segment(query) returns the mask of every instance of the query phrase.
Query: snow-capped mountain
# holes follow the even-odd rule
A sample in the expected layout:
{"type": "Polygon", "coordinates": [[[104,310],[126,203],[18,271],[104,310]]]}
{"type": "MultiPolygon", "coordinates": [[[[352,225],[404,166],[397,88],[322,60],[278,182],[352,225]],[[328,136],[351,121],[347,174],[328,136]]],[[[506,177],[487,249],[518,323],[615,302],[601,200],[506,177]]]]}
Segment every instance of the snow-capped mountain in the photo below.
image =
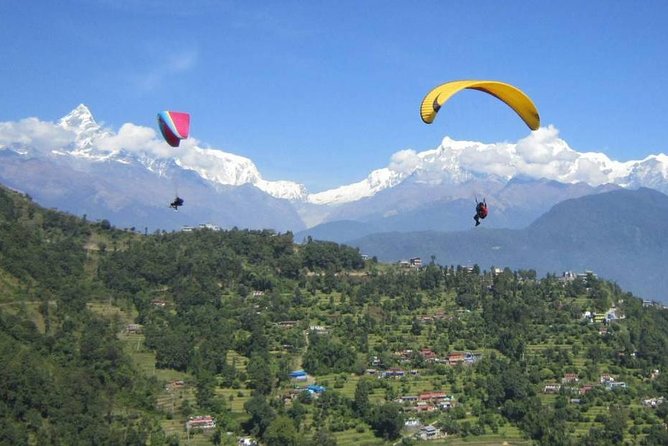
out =
{"type": "Polygon", "coordinates": [[[471,222],[459,221],[475,197],[487,197],[493,204],[495,220],[486,224],[521,228],[562,200],[619,188],[648,187],[668,193],[668,155],[652,155],[640,160],[619,162],[601,153],[581,153],[571,148],[552,126],[541,128],[515,143],[488,144],[444,138],[436,148],[419,152],[411,149],[401,150],[392,155],[387,166],[376,169],[359,182],[316,193],[309,193],[303,185],[292,181],[271,181],[264,178],[251,159],[204,145],[194,137],[183,141],[177,149],[168,146],[154,128],[125,123],[116,131],[99,124],[85,105],[81,104],[55,123],[29,118],[14,122],[0,122],[0,181],[46,200],[43,204],[79,213],[98,214],[105,219],[105,208],[116,216],[125,213],[122,222],[138,226],[133,221],[146,219],[168,228],[185,219],[166,219],[160,209],[160,218],[152,216],[149,208],[187,190],[188,210],[199,219],[225,219],[215,224],[299,230],[323,223],[341,221],[361,222],[382,230],[457,229],[471,222]]]}
{"type": "Polygon", "coordinates": [[[393,154],[388,167],[375,170],[365,179],[359,182],[308,196],[311,203],[340,205],[372,196],[383,190],[393,188],[410,177],[413,182],[427,184],[461,184],[476,179],[494,178],[506,182],[515,177],[523,177],[552,180],[567,184],[584,183],[594,186],[613,184],[628,188],[649,187],[668,193],[668,155],[662,154],[649,156],[642,160],[622,162],[613,160],[604,154],[591,152],[581,153],[574,150],[560,137],[555,127],[542,128],[515,144],[507,143],[487,144],[469,141],[457,141],[446,137],[436,149],[419,152],[412,150],[403,150],[393,154]]]}
{"type": "Polygon", "coordinates": [[[304,224],[288,199],[298,199],[305,194],[301,185],[285,181],[274,182],[263,179],[254,164],[246,158],[201,146],[193,137],[174,150],[162,140],[154,129],[126,123],[116,132],[97,123],[85,105],[80,105],[56,123],[29,118],[16,122],[0,122],[0,183],[28,193],[40,204],[95,219],[107,219],[119,226],[152,229],[175,229],[185,225],[212,223],[223,227],[272,228],[278,230],[303,230],[304,224]],[[186,199],[187,212],[174,212],[167,206],[176,194],[186,199]]]}
{"type": "Polygon", "coordinates": [[[359,182],[339,187],[319,193],[309,194],[307,198],[308,202],[315,204],[324,204],[322,205],[348,203],[372,196],[381,191],[395,186],[405,179],[406,175],[388,168],[374,170],[366,179],[359,182]]]}
{"type": "Polygon", "coordinates": [[[117,133],[104,128],[97,123],[89,109],[81,103],[72,112],[60,119],[57,125],[73,135],[73,141],[65,147],[55,149],[51,152],[58,155],[67,155],[77,158],[84,158],[90,161],[113,161],[124,163],[138,162],[149,170],[161,175],[167,175],[166,167],[173,163],[183,169],[193,171],[205,180],[217,185],[229,186],[252,185],[276,198],[295,200],[305,199],[306,191],[303,185],[289,181],[270,181],[263,179],[254,163],[250,159],[223,151],[199,146],[199,141],[192,138],[183,142],[177,150],[167,147],[156,132],[152,129],[125,123],[117,133]]]}

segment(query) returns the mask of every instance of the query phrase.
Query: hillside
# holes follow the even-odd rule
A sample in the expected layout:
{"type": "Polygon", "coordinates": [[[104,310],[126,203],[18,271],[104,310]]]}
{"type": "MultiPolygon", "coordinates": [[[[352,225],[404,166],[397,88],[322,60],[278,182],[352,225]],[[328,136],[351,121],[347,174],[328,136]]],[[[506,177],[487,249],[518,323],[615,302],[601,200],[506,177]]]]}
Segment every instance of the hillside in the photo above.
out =
{"type": "Polygon", "coordinates": [[[35,206],[27,197],[0,188],[0,359],[5,365],[0,373],[1,444],[236,444],[240,438],[254,438],[271,445],[360,445],[421,444],[420,435],[435,437],[424,444],[640,444],[666,444],[668,381],[668,310],[644,303],[614,284],[590,275],[568,278],[538,277],[533,270],[482,271],[477,267],[427,265],[418,269],[364,261],[356,248],[312,240],[297,246],[289,233],[244,230],[175,232],[146,235],[116,230],[108,221],[90,222],[35,206]]]}
{"type": "Polygon", "coordinates": [[[108,223],[92,225],[72,216],[39,208],[30,202],[29,198],[1,188],[0,195],[0,357],[3,365],[0,372],[0,443],[15,445],[40,444],[109,444],[155,442],[165,439],[164,432],[160,429],[152,395],[157,391],[157,382],[139,373],[127,356],[123,354],[123,345],[116,336],[122,326],[119,321],[101,317],[86,309],[90,302],[107,299],[108,294],[90,275],[89,270],[94,266],[84,247],[94,240],[105,240],[115,247],[120,233],[109,230],[108,223]]]}
{"type": "MultiPolygon", "coordinates": [[[[665,273],[665,260],[668,256],[668,196],[650,189],[642,188],[637,190],[619,190],[567,200],[558,204],[525,229],[519,230],[488,229],[486,224],[468,231],[452,233],[430,232],[375,234],[349,242],[367,254],[376,256],[383,261],[396,261],[416,256],[427,258],[434,255],[439,263],[535,269],[539,274],[591,270],[604,277],[643,297],[668,302],[668,277],[665,273]]],[[[496,218],[492,212],[490,219],[496,218]]]]}

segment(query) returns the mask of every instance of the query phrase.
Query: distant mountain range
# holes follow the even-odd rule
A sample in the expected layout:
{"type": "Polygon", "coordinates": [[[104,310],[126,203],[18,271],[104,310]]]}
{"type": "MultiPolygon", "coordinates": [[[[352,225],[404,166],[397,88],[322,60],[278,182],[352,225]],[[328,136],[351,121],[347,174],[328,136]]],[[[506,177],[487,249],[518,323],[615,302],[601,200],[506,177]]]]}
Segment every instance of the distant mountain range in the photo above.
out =
{"type": "Polygon", "coordinates": [[[349,244],[359,247],[363,253],[391,262],[416,256],[428,261],[434,255],[437,263],[447,265],[478,265],[485,270],[493,266],[517,269],[534,269],[540,274],[590,270],[603,277],[618,282],[620,286],[642,297],[668,302],[668,196],[652,189],[642,188],[637,190],[618,190],[562,201],[524,229],[490,229],[484,225],[469,230],[449,233],[430,231],[403,233],[398,232],[371,234],[355,240],[348,240],[349,244]]]}
{"type": "Polygon", "coordinates": [[[96,219],[107,218],[119,226],[171,230],[187,224],[210,223],[225,227],[271,228],[298,232],[310,228],[310,232],[299,236],[317,233],[334,240],[360,236],[376,231],[461,230],[470,226],[475,196],[487,198],[493,218],[486,222],[488,227],[522,228],[561,201],[620,188],[650,187],[668,193],[668,156],[659,153],[638,161],[617,162],[600,153],[578,153],[567,146],[553,127],[542,128],[516,143],[486,144],[445,138],[436,149],[423,151],[401,150],[393,155],[387,167],[375,170],[360,182],[317,193],[309,193],[303,185],[290,181],[271,181],[264,179],[251,159],[204,146],[196,138],[189,138],[175,150],[162,141],[155,129],[126,123],[116,132],[97,123],[86,105],[80,105],[57,122],[47,122],[34,118],[0,123],[0,182],[28,193],[40,204],[96,219]],[[185,198],[185,206],[177,213],[166,207],[176,193],[185,198]]]}

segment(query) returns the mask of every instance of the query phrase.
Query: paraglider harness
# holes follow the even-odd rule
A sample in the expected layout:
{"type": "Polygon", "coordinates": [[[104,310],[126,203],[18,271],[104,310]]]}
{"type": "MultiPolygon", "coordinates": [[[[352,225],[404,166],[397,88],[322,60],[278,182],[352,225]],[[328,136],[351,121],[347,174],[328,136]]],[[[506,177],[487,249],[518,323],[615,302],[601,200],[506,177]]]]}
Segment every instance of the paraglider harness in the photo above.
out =
{"type": "Polygon", "coordinates": [[[170,202],[170,207],[176,210],[178,210],[179,205],[180,206],[183,206],[184,202],[185,201],[181,198],[177,196],[173,202],[171,204],[170,202]]]}
{"type": "Polygon", "coordinates": [[[487,217],[488,211],[485,199],[484,198],[482,202],[478,202],[476,197],[476,213],[474,217],[473,217],[476,222],[475,226],[478,226],[480,223],[480,219],[483,219],[487,217]]]}

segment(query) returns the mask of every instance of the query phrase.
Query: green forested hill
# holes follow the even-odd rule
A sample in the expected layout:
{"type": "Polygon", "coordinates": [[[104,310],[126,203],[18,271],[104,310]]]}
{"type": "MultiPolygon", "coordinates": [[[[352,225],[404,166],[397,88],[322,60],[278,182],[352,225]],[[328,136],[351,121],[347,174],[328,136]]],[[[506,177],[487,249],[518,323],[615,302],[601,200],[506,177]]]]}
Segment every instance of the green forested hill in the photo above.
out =
{"type": "Polygon", "coordinates": [[[103,225],[90,225],[77,218],[37,208],[27,197],[2,189],[0,193],[0,326],[0,352],[2,363],[0,370],[0,443],[9,445],[36,444],[137,444],[165,438],[154,407],[158,382],[138,374],[117,336],[119,323],[98,316],[87,310],[87,303],[108,296],[107,292],[94,277],[86,273],[86,252],[83,247],[97,232],[104,233],[103,225]]]}
{"type": "Polygon", "coordinates": [[[115,229],[106,221],[92,223],[33,205],[27,197],[2,189],[0,193],[0,389],[0,444],[234,444],[245,436],[269,445],[419,444],[419,434],[436,436],[424,444],[667,444],[668,394],[668,310],[644,303],[611,283],[590,274],[575,278],[537,277],[533,270],[516,271],[430,264],[416,269],[363,261],[357,249],[311,240],[296,246],[291,234],[242,230],[139,234],[115,229]],[[217,426],[212,429],[185,428],[187,420],[197,416],[212,416],[217,426]],[[289,372],[302,368],[308,374],[305,381],[290,379],[289,372]]]}

